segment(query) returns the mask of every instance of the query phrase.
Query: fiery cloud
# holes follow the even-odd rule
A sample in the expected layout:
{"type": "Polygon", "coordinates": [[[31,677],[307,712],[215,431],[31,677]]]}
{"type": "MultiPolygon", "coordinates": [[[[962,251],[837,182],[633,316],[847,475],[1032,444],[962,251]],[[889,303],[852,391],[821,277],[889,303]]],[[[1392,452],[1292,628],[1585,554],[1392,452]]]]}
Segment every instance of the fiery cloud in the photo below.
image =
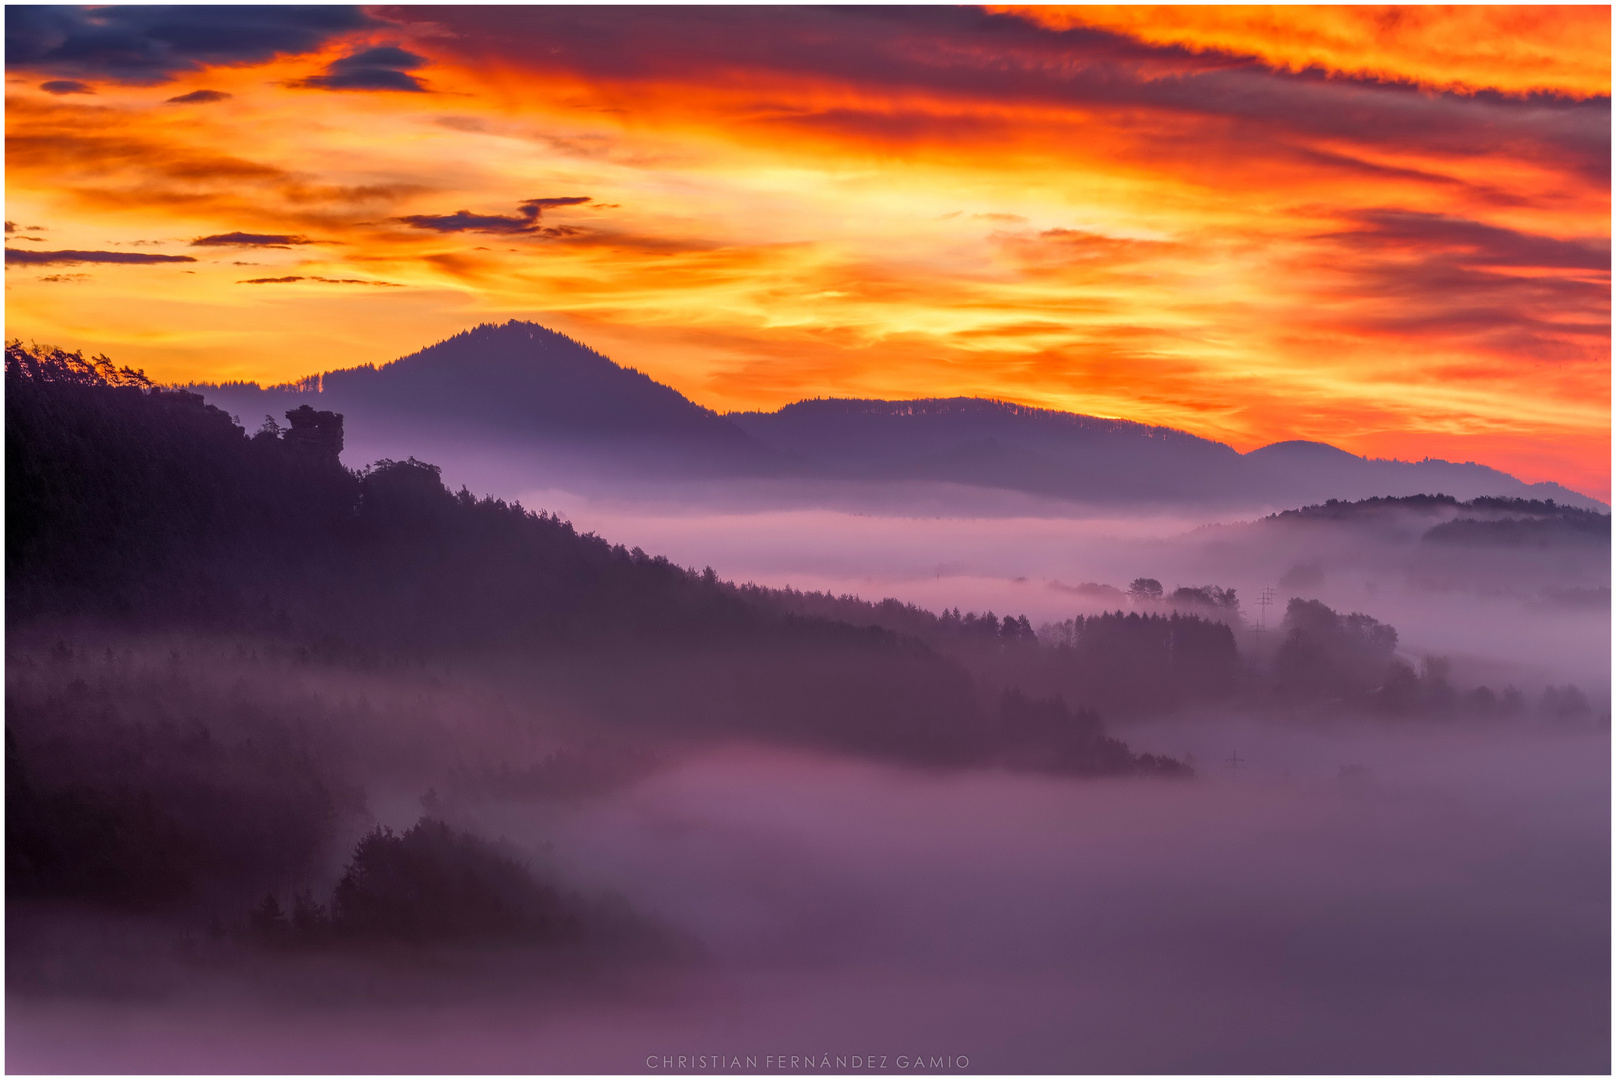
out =
{"type": "Polygon", "coordinates": [[[1311,70],[1470,92],[1492,89],[1507,93],[1552,93],[1579,97],[1610,96],[1610,9],[1606,6],[1170,6],[998,6],[1051,28],[1094,27],[1154,44],[1252,57],[1284,71],[1311,70]]]}
{"type": "Polygon", "coordinates": [[[486,318],[532,317],[585,340],[717,409],[774,407],[803,396],[979,394],[1187,428],[1243,448],[1306,437],[1381,456],[1468,458],[1609,495],[1609,128],[1608,9],[763,9],[516,7],[235,15],[182,49],[135,9],[60,9],[67,40],[100,18],[133,44],[107,57],[35,34],[7,56],[16,76],[8,103],[8,197],[19,220],[45,222],[60,249],[95,253],[166,237],[198,258],[182,292],[147,269],[108,270],[67,295],[13,264],[8,314],[20,333],[141,363],[159,377],[289,379],[321,369],[391,359],[486,318]],[[262,259],[259,281],[299,287],[242,289],[232,255],[262,259]],[[96,96],[51,95],[36,88],[49,75],[83,81],[96,96]],[[319,94],[319,124],[308,123],[311,89],[384,91],[319,94]],[[332,291],[325,283],[408,286],[332,291]]]}

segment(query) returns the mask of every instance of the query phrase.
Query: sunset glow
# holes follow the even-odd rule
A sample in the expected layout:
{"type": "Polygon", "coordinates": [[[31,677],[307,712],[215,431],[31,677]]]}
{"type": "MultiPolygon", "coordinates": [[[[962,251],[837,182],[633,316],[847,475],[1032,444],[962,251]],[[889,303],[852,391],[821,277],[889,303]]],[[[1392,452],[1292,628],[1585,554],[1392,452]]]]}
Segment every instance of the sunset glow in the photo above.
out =
{"type": "Polygon", "coordinates": [[[116,8],[61,16],[21,51],[7,41],[7,334],[110,355],[166,381],[287,380],[321,370],[388,361],[482,321],[529,318],[569,334],[718,410],[774,408],[803,397],[976,395],[1176,426],[1247,449],[1286,438],[1316,439],[1372,456],[1483,461],[1531,481],[1549,479],[1610,498],[1610,8],[1385,9],[1381,8],[699,9],[694,8],[366,8],[283,47],[154,50],[143,63],[73,52],[59,43],[116,8]]]}

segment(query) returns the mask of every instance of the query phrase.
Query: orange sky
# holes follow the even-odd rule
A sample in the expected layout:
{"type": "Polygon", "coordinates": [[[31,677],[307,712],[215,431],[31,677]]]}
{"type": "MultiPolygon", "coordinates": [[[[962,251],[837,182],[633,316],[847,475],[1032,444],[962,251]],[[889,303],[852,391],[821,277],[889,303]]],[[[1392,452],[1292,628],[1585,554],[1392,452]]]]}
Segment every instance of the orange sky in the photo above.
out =
{"type": "Polygon", "coordinates": [[[1368,455],[1470,459],[1610,498],[1609,8],[1113,8],[835,9],[411,8],[325,11],[313,26],[293,9],[242,9],[183,30],[134,8],[7,17],[7,334],[106,353],[165,380],[280,379],[402,355],[483,320],[527,317],[573,335],[716,409],[769,408],[812,395],[907,397],[974,394],[1176,426],[1247,449],[1283,438],[1316,438],[1368,455]]]}

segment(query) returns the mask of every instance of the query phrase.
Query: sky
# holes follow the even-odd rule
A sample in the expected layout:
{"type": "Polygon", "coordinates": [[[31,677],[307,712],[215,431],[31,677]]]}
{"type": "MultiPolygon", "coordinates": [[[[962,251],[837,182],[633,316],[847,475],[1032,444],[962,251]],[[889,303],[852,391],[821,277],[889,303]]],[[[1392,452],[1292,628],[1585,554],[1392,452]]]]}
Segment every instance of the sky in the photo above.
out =
{"type": "Polygon", "coordinates": [[[1247,450],[1286,438],[1318,439],[1369,456],[1474,460],[1610,500],[1610,9],[1606,7],[1341,8],[181,7],[7,8],[6,334],[106,355],[165,381],[275,381],[402,356],[480,322],[527,318],[569,334],[718,411],[777,407],[802,398],[981,396],[1182,428],[1247,450]]]}

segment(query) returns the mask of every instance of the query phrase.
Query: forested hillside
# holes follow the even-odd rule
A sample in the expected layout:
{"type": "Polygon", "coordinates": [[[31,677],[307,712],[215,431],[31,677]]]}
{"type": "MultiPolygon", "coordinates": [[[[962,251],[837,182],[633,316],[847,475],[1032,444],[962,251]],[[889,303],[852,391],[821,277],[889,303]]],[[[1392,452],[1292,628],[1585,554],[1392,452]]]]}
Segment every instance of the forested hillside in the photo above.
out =
{"type": "MultiPolygon", "coordinates": [[[[7,355],[9,486],[8,575],[13,625],[67,616],[111,618],[128,627],[261,635],[312,645],[321,656],[350,660],[394,655],[476,658],[568,657],[572,689],[617,722],[706,734],[729,732],[823,744],[926,762],[992,762],[1017,738],[1001,717],[1002,678],[979,684],[967,668],[906,629],[807,610],[772,591],[740,587],[576,530],[555,516],[445,488],[434,466],[414,460],[380,462],[359,473],[341,467],[342,417],[302,406],[250,436],[194,394],[148,386],[140,375],[74,355],[12,346],[7,355]]],[[[1115,771],[1115,755],[1102,770],[1070,750],[1062,760],[1071,771],[1115,771]]]]}

